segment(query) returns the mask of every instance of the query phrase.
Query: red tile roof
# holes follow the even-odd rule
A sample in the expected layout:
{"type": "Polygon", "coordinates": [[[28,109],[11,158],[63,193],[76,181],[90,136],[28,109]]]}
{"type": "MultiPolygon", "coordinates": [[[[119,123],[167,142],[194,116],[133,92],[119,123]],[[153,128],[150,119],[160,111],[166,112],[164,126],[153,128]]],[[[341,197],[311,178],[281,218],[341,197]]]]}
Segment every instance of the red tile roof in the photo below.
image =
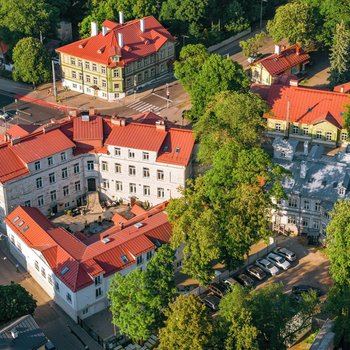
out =
{"type": "Polygon", "coordinates": [[[140,31],[140,20],[133,20],[122,25],[109,21],[104,21],[104,25],[110,29],[105,36],[101,32],[96,36],[83,39],[56,49],[56,51],[62,53],[111,66],[124,65],[155,53],[168,41],[174,41],[175,40],[167,30],[152,16],[144,17],[145,27],[145,32],[140,31]],[[118,43],[118,33],[122,33],[124,45],[121,49],[118,43]],[[112,62],[111,56],[121,56],[120,62],[112,62]]]}
{"type": "Polygon", "coordinates": [[[343,84],[342,84],[334,87],[333,91],[335,92],[339,92],[348,93],[350,92],[350,82],[348,82],[343,84]]]}
{"type": "Polygon", "coordinates": [[[36,125],[26,125],[20,124],[22,125],[14,125],[10,127],[11,128],[7,130],[7,134],[11,135],[12,138],[18,137],[22,137],[30,134],[34,132],[38,129],[38,126],[36,125]]]}
{"type": "Polygon", "coordinates": [[[136,256],[153,249],[160,243],[170,243],[171,227],[164,212],[164,205],[160,205],[147,212],[138,222],[142,224],[137,227],[131,222],[125,229],[115,226],[104,232],[102,236],[108,236],[110,242],[104,243],[100,240],[81,241],[62,228],[56,228],[38,209],[29,207],[18,207],[6,217],[5,222],[29,247],[39,250],[47,261],[55,275],[69,287],[72,291],[76,291],[94,283],[93,278],[98,275],[103,274],[107,276],[127,267],[135,262],[136,256]],[[123,262],[123,254],[128,260],[123,262]]]}
{"type": "Polygon", "coordinates": [[[29,174],[29,170],[25,165],[7,145],[3,145],[5,146],[0,146],[0,183],[5,183],[17,177],[23,176],[29,174]]]}
{"type": "Polygon", "coordinates": [[[151,125],[135,123],[131,123],[124,126],[119,126],[115,125],[105,143],[108,145],[137,149],[144,150],[153,151],[157,152],[160,148],[163,142],[167,135],[167,132],[163,130],[157,130],[156,125],[151,125]]]}
{"type": "Polygon", "coordinates": [[[299,49],[299,55],[297,52],[297,45],[293,45],[281,51],[280,55],[276,54],[273,54],[267,57],[261,59],[255,62],[253,65],[262,64],[265,69],[272,75],[278,75],[297,65],[301,63],[306,63],[311,57],[301,49],[299,49]]]}
{"type": "Polygon", "coordinates": [[[88,121],[82,120],[82,117],[77,117],[73,119],[73,141],[92,140],[103,140],[103,118],[99,116],[90,116],[88,121]]]}
{"type": "Polygon", "coordinates": [[[75,147],[75,145],[60,129],[56,129],[43,133],[33,134],[33,135],[22,140],[18,143],[13,145],[14,146],[9,146],[14,153],[25,163],[29,163],[69,149],[75,147]]]}
{"type": "Polygon", "coordinates": [[[287,119],[287,113],[288,99],[289,101],[289,118],[290,122],[293,122],[309,124],[315,124],[323,120],[327,120],[338,128],[342,128],[344,124],[343,115],[347,109],[346,107],[349,103],[349,94],[342,93],[298,87],[278,85],[272,85],[269,90],[269,93],[267,101],[271,107],[271,111],[265,114],[266,118],[285,120],[287,119]]]}

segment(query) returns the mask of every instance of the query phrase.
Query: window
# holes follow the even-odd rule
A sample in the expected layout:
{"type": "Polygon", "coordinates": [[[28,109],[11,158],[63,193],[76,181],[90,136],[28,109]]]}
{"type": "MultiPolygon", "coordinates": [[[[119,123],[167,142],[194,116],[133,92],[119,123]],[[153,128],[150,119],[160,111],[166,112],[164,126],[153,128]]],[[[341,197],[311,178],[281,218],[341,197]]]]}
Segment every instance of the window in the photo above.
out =
{"type": "Polygon", "coordinates": [[[48,157],[48,166],[52,166],[53,164],[53,157],[48,157]]]}
{"type": "Polygon", "coordinates": [[[59,289],[59,285],[57,281],[55,281],[55,288],[59,293],[60,287],[59,289]]]}
{"type": "Polygon", "coordinates": [[[114,148],[114,155],[119,157],[120,155],[121,157],[121,149],[119,148],[114,148]]]}
{"type": "Polygon", "coordinates": [[[275,126],[275,131],[279,131],[277,132],[281,131],[281,124],[280,123],[276,123],[275,126]]]}
{"type": "Polygon", "coordinates": [[[106,73],[106,67],[102,66],[101,67],[101,73],[104,74],[106,73]]]}
{"type": "Polygon", "coordinates": [[[143,61],[139,60],[137,62],[137,68],[141,68],[142,64],[142,62],[143,61]]]}
{"type": "Polygon", "coordinates": [[[322,131],[317,131],[316,134],[316,139],[322,139],[322,131]]]}
{"type": "Polygon", "coordinates": [[[150,172],[149,168],[143,168],[143,177],[145,178],[149,178],[150,176],[150,172]]]}
{"type": "Polygon", "coordinates": [[[96,286],[102,283],[101,276],[102,275],[95,277],[95,284],[96,286]]]}
{"type": "Polygon", "coordinates": [[[290,197],[289,200],[289,207],[297,208],[297,198],[290,197]]]}
{"type": "Polygon", "coordinates": [[[136,174],[136,170],[135,166],[129,166],[129,175],[131,176],[135,176],[136,174]]]}
{"type": "Polygon", "coordinates": [[[20,252],[22,252],[21,244],[18,240],[17,245],[17,247],[20,252]]]}
{"type": "Polygon", "coordinates": [[[151,76],[154,76],[155,74],[155,69],[153,68],[151,68],[151,76]]]}
{"type": "Polygon", "coordinates": [[[320,203],[316,202],[315,205],[315,211],[318,212],[319,212],[321,207],[320,203]]]}
{"type": "Polygon", "coordinates": [[[76,89],[77,88],[77,84],[73,83],[72,85],[73,89],[76,89]]]}
{"type": "Polygon", "coordinates": [[[85,67],[86,69],[90,69],[90,63],[89,62],[85,62],[85,67]]]}
{"type": "Polygon", "coordinates": [[[310,202],[308,201],[304,201],[304,209],[306,210],[310,210],[310,202]]]}
{"type": "Polygon", "coordinates": [[[36,270],[39,271],[39,265],[38,261],[35,260],[34,265],[36,270]]]}
{"type": "Polygon", "coordinates": [[[305,228],[309,227],[309,219],[307,218],[302,218],[302,226],[305,228]]]}
{"type": "Polygon", "coordinates": [[[345,188],[344,187],[340,187],[338,190],[339,195],[343,196],[345,193],[345,188]]]}
{"type": "Polygon", "coordinates": [[[121,181],[116,181],[115,183],[116,187],[116,191],[122,191],[123,190],[122,183],[121,181]]]}
{"type": "Polygon", "coordinates": [[[41,269],[41,273],[42,277],[46,279],[46,273],[45,268],[42,267],[41,269]]]}
{"type": "Polygon", "coordinates": [[[114,83],[114,89],[119,90],[119,84],[118,83],[114,83]]]}
{"type": "Polygon", "coordinates": [[[288,224],[296,224],[296,217],[294,216],[288,216],[288,224]]]}
{"type": "Polygon", "coordinates": [[[332,132],[326,132],[326,139],[327,141],[331,141],[332,139],[332,132]]]}
{"type": "Polygon", "coordinates": [[[42,178],[40,177],[36,179],[36,185],[37,189],[42,188],[42,178]]]}
{"type": "Polygon", "coordinates": [[[48,275],[48,281],[52,286],[53,284],[53,279],[51,275],[48,275]]]}
{"type": "Polygon", "coordinates": [[[91,82],[91,78],[90,75],[86,75],[86,82],[89,83],[91,82]]]}
{"type": "Polygon", "coordinates": [[[101,82],[103,88],[106,88],[107,86],[106,80],[102,79],[101,82]]]}
{"type": "Polygon", "coordinates": [[[83,80],[83,73],[79,72],[79,80],[83,80]]]}
{"type": "Polygon", "coordinates": [[[108,163],[106,161],[102,161],[102,171],[108,171],[108,163]]]}
{"type": "Polygon", "coordinates": [[[115,163],[115,173],[121,173],[122,171],[121,164],[117,163],[115,163]]]}
{"type": "Polygon", "coordinates": [[[71,74],[72,74],[72,78],[76,79],[77,75],[76,76],[76,71],[72,71],[71,74]]]}
{"type": "Polygon", "coordinates": [[[149,79],[149,72],[147,69],[144,73],[144,79],[147,80],[149,79]]]}
{"type": "Polygon", "coordinates": [[[70,303],[72,303],[72,301],[71,294],[67,292],[66,296],[66,300],[70,303]]]}
{"type": "Polygon", "coordinates": [[[145,186],[147,185],[143,186],[143,194],[146,196],[150,196],[150,186],[145,186]]]}
{"type": "Polygon", "coordinates": [[[70,204],[70,202],[66,202],[65,204],[64,202],[64,208],[69,208],[70,204]]]}
{"type": "Polygon", "coordinates": [[[164,198],[164,189],[162,188],[157,188],[157,194],[158,198],[164,198]]]}
{"type": "Polygon", "coordinates": [[[84,308],[82,311],[82,313],[83,315],[88,314],[89,310],[89,308],[84,308]]]}
{"type": "Polygon", "coordinates": [[[66,156],[66,152],[61,152],[60,157],[61,155],[61,161],[65,161],[67,159],[66,156]]]}
{"type": "Polygon", "coordinates": [[[113,76],[114,78],[118,78],[119,76],[119,70],[118,69],[114,69],[113,72],[113,76]]]}
{"type": "Polygon", "coordinates": [[[57,194],[56,190],[54,190],[50,192],[51,201],[53,202],[57,200],[57,194]]]}
{"type": "Polygon", "coordinates": [[[293,134],[298,134],[299,132],[299,127],[297,126],[293,126],[293,130],[292,128],[293,132],[293,134]]]}
{"type": "Polygon", "coordinates": [[[129,192],[132,193],[136,193],[136,184],[134,183],[130,183],[129,188],[129,192]]]}
{"type": "Polygon", "coordinates": [[[137,81],[140,82],[143,80],[142,77],[142,73],[139,73],[137,76],[137,81]]]}
{"type": "Polygon", "coordinates": [[[80,181],[77,181],[74,183],[75,187],[75,191],[78,192],[81,190],[81,185],[80,181]]]}
{"type": "Polygon", "coordinates": [[[164,180],[164,171],[161,170],[157,170],[157,179],[160,180],[164,180]]]}
{"type": "Polygon", "coordinates": [[[75,61],[76,63],[75,58],[71,57],[70,59],[70,63],[71,65],[75,65],[75,61]]]}
{"type": "Polygon", "coordinates": [[[152,255],[152,251],[148,251],[146,257],[147,261],[150,260],[153,254],[152,255]]]}
{"type": "Polygon", "coordinates": [[[315,229],[319,229],[320,225],[319,221],[318,220],[314,220],[313,223],[313,228],[315,229]]]}
{"type": "Polygon", "coordinates": [[[286,157],[286,152],[285,151],[281,151],[280,155],[282,156],[280,157],[286,157]]]}
{"type": "Polygon", "coordinates": [[[92,69],[93,71],[97,71],[97,66],[94,62],[92,65],[92,69]]]}
{"type": "Polygon", "coordinates": [[[104,189],[108,189],[109,187],[109,181],[106,179],[102,179],[102,186],[104,189]]]}
{"type": "Polygon", "coordinates": [[[87,170],[91,171],[94,170],[94,162],[92,161],[87,161],[87,170]]]}
{"type": "Polygon", "coordinates": [[[134,151],[130,150],[128,150],[128,157],[131,158],[135,158],[135,154],[134,151]]]}
{"type": "Polygon", "coordinates": [[[35,169],[36,171],[40,170],[41,166],[41,165],[40,161],[36,161],[38,162],[35,162],[35,169]]]}
{"type": "Polygon", "coordinates": [[[77,163],[75,164],[74,165],[74,174],[76,174],[80,173],[80,165],[81,164],[77,163]]]}
{"type": "Polygon", "coordinates": [[[95,292],[96,298],[98,298],[102,295],[102,291],[101,287],[100,287],[96,289],[95,292]]]}
{"type": "Polygon", "coordinates": [[[63,168],[61,174],[62,172],[62,178],[64,179],[68,177],[68,173],[67,168],[63,168]]]}
{"type": "Polygon", "coordinates": [[[38,205],[39,207],[44,205],[44,199],[42,195],[40,196],[38,196],[37,201],[38,201],[38,205]]]}
{"type": "Polygon", "coordinates": [[[68,185],[66,186],[64,186],[63,189],[63,194],[64,196],[68,196],[69,194],[69,189],[68,185]]]}
{"type": "Polygon", "coordinates": [[[55,173],[50,173],[49,176],[49,180],[50,184],[51,184],[55,183],[56,179],[55,178],[55,173]]]}
{"type": "Polygon", "coordinates": [[[137,256],[137,265],[139,265],[143,263],[143,259],[142,254],[141,256],[137,256]]]}
{"type": "Polygon", "coordinates": [[[82,67],[82,60],[79,59],[78,62],[78,66],[81,67],[82,67]]]}
{"type": "Polygon", "coordinates": [[[348,136],[347,132],[342,132],[341,135],[341,139],[342,141],[346,141],[347,140],[347,136],[348,136]]]}
{"type": "Polygon", "coordinates": [[[30,207],[31,206],[31,202],[32,201],[28,200],[24,202],[24,206],[26,207],[30,207]]]}
{"type": "Polygon", "coordinates": [[[128,87],[132,86],[131,85],[131,78],[128,78],[126,81],[127,88],[128,87]]]}
{"type": "Polygon", "coordinates": [[[149,160],[149,153],[147,152],[143,152],[143,160],[149,160]]]}
{"type": "Polygon", "coordinates": [[[93,77],[93,84],[97,85],[98,83],[98,79],[95,77],[93,77]]]}
{"type": "Polygon", "coordinates": [[[303,129],[303,133],[304,135],[308,135],[309,134],[309,130],[308,127],[304,127],[303,129]]]}

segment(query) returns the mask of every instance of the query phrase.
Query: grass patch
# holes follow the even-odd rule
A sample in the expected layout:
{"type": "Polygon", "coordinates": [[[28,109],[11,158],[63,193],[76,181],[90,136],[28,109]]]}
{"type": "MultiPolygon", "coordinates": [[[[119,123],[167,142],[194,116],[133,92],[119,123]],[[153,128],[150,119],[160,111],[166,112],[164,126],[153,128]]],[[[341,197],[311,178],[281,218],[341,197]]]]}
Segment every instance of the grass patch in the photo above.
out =
{"type": "Polygon", "coordinates": [[[319,332],[319,329],[316,330],[316,331],[312,333],[306,338],[305,338],[304,342],[308,344],[312,344],[317,336],[319,332]]]}

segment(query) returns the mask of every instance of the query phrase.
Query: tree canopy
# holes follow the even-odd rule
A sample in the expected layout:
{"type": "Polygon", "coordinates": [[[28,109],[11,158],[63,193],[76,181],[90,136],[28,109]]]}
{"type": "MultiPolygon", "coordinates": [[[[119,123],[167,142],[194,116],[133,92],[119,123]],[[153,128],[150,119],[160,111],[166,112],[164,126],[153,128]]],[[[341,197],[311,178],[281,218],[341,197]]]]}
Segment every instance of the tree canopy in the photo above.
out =
{"type": "Polygon", "coordinates": [[[36,300],[34,300],[31,294],[26,291],[21,285],[13,283],[9,285],[0,285],[0,324],[22,316],[29,314],[33,314],[35,310],[36,306],[36,300]]]}
{"type": "Polygon", "coordinates": [[[267,36],[266,32],[261,32],[256,34],[252,37],[244,41],[241,41],[239,44],[242,49],[243,53],[246,57],[250,57],[256,55],[259,51],[259,50],[264,44],[265,39],[266,41],[267,36]]]}
{"type": "Polygon", "coordinates": [[[46,50],[39,40],[31,37],[27,37],[20,40],[13,49],[13,59],[14,65],[13,76],[16,81],[21,81],[35,85],[49,80],[51,75],[51,62],[46,50]]]}

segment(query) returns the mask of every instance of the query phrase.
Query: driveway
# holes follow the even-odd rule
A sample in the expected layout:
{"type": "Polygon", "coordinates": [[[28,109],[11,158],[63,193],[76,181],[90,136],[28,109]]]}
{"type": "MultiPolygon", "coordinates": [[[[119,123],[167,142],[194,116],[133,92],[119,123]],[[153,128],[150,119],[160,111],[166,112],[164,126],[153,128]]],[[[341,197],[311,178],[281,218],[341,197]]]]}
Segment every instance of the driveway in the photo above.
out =
{"type": "Polygon", "coordinates": [[[285,247],[295,252],[298,258],[297,262],[290,269],[270,278],[265,282],[260,284],[257,288],[263,287],[272,282],[282,282],[284,285],[284,290],[287,292],[291,291],[292,285],[305,284],[320,288],[326,293],[333,283],[329,273],[329,260],[320,249],[307,247],[302,237],[298,237],[294,238],[281,236],[277,238],[277,245],[280,246],[285,247]]]}
{"type": "Polygon", "coordinates": [[[6,240],[0,240],[0,270],[1,268],[0,281],[1,284],[8,284],[12,281],[19,283],[37,300],[37,307],[35,311],[34,318],[45,334],[55,345],[56,349],[63,350],[73,349],[76,350],[88,349],[93,350],[98,350],[102,349],[83,329],[72,321],[50,298],[34,279],[20,267],[20,272],[16,272],[15,262],[9,253],[6,240]],[[71,328],[81,339],[85,345],[82,344],[75,335],[70,332],[71,328]]]}

